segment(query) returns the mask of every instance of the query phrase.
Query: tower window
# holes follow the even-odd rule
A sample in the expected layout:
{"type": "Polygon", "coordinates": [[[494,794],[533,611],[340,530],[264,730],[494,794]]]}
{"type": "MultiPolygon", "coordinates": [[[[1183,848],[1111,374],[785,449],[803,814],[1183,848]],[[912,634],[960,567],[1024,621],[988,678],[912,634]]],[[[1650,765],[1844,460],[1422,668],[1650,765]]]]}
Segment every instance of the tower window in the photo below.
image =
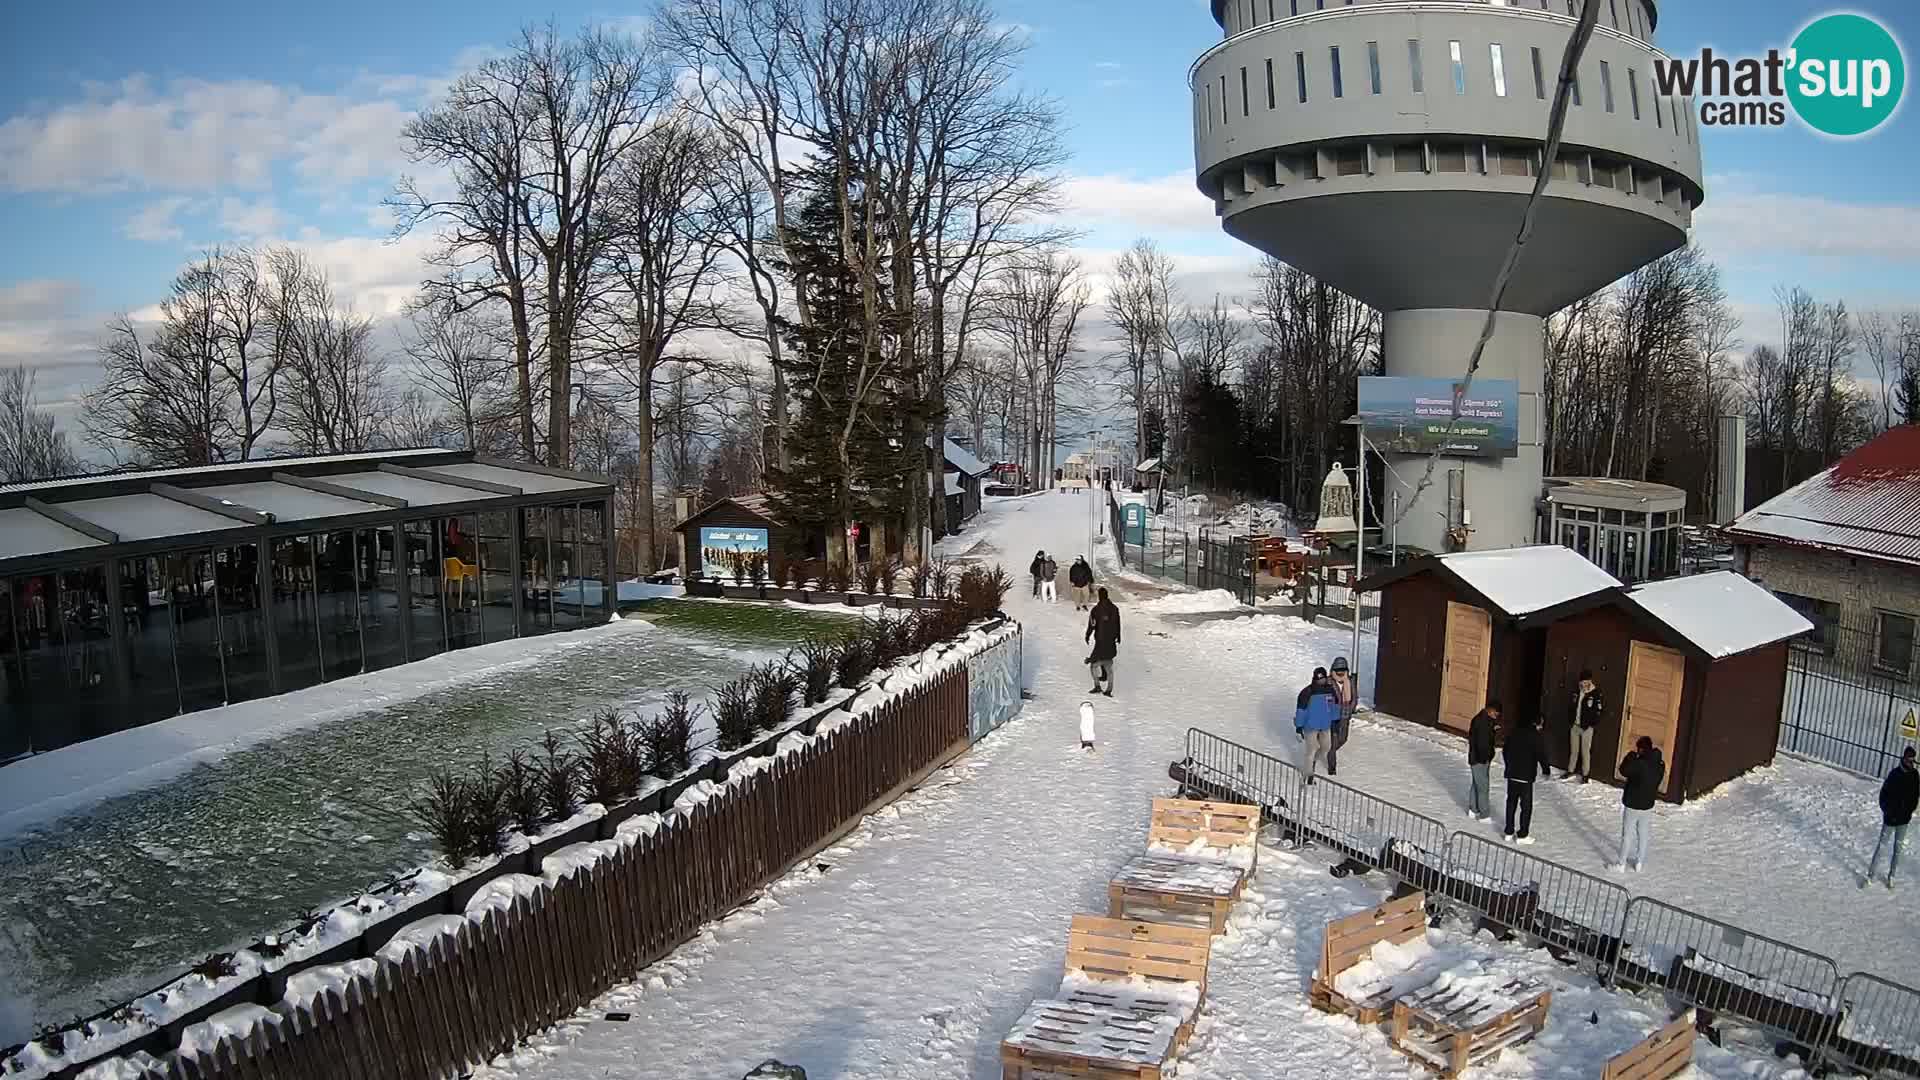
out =
{"type": "Polygon", "coordinates": [[[1467,158],[1465,144],[1437,144],[1434,148],[1435,171],[1441,173],[1465,173],[1467,169],[1467,158]]]}
{"type": "Polygon", "coordinates": [[[1420,143],[1403,144],[1394,146],[1394,167],[1396,173],[1424,173],[1426,169],[1424,144],[1420,143]]]}
{"type": "Polygon", "coordinates": [[[1408,48],[1411,78],[1410,82],[1412,93],[1424,93],[1420,43],[1418,39],[1408,39],[1408,48]]]}
{"type": "Polygon", "coordinates": [[[1449,42],[1449,50],[1454,88],[1457,95],[1464,95],[1466,91],[1466,79],[1460,41],[1454,40],[1449,42]]]}
{"type": "Polygon", "coordinates": [[[1617,30],[1619,26],[1618,0],[1609,0],[1610,18],[1612,27],[1617,30]]]}
{"type": "Polygon", "coordinates": [[[1664,128],[1663,109],[1659,102],[1657,93],[1656,92],[1652,110],[1653,114],[1655,118],[1657,127],[1664,128]]]}
{"type": "Polygon", "coordinates": [[[1365,175],[1366,171],[1366,147],[1362,145],[1342,147],[1336,151],[1336,175],[1341,176],[1365,175]]]}
{"type": "Polygon", "coordinates": [[[1299,16],[1299,0],[1290,0],[1290,12],[1292,16],[1299,16]]]}
{"type": "Polygon", "coordinates": [[[1531,49],[1531,59],[1533,79],[1536,91],[1536,97],[1541,100],[1545,98],[1541,51],[1536,47],[1531,49]]]}
{"type": "Polygon", "coordinates": [[[1276,104],[1274,75],[1272,58],[1268,58],[1265,62],[1265,84],[1267,108],[1272,111],[1276,104]]]}
{"type": "Polygon", "coordinates": [[[1240,86],[1242,102],[1243,117],[1250,115],[1250,106],[1248,84],[1248,75],[1246,67],[1242,66],[1239,71],[1240,77],[1240,86]]]}
{"type": "Polygon", "coordinates": [[[1637,71],[1630,68],[1628,73],[1629,77],[1629,88],[1632,113],[1635,120],[1641,120],[1640,96],[1638,90],[1637,71]]]}
{"type": "Polygon", "coordinates": [[[1211,133],[1214,127],[1214,117],[1212,85],[1210,81],[1205,88],[1206,130],[1211,133]]]}
{"type": "Polygon", "coordinates": [[[1367,45],[1371,93],[1378,96],[1382,91],[1378,42],[1370,41],[1367,45]]]}
{"type": "Polygon", "coordinates": [[[1580,82],[1577,70],[1576,68],[1571,74],[1570,91],[1571,103],[1575,106],[1582,106],[1582,100],[1580,86],[1580,82]]]}
{"type": "Polygon", "coordinates": [[[1611,113],[1615,111],[1610,67],[1607,61],[1601,61],[1599,65],[1602,85],[1605,111],[1611,113]]]}
{"type": "Polygon", "coordinates": [[[1219,95],[1222,127],[1228,123],[1230,116],[1229,112],[1230,108],[1227,84],[1227,76],[1223,73],[1219,78],[1219,95]]]}
{"type": "Polygon", "coordinates": [[[1490,47],[1491,66],[1494,91],[1497,96],[1506,97],[1506,84],[1504,70],[1502,45],[1494,42],[1490,47]]]}
{"type": "Polygon", "coordinates": [[[1332,96],[1337,99],[1343,97],[1343,81],[1340,60],[1339,46],[1330,46],[1329,53],[1331,77],[1332,96]]]}
{"type": "Polygon", "coordinates": [[[1296,76],[1298,101],[1304,104],[1307,100],[1307,88],[1306,67],[1303,52],[1296,52],[1295,56],[1296,62],[1296,76]]]}

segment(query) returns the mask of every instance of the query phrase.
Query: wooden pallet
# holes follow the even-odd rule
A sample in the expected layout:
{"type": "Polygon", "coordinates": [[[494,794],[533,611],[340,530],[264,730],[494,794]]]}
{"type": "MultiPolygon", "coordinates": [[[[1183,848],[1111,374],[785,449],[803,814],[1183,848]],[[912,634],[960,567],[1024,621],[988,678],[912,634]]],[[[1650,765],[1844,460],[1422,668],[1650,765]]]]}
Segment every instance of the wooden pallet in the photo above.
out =
{"type": "Polygon", "coordinates": [[[1145,1017],[1170,1016],[1178,1023],[1172,1048],[1178,1052],[1191,1035],[1206,988],[1211,936],[1206,930],[1166,924],[1115,919],[1078,913],[1071,922],[1064,977],[1057,1000],[1129,1012],[1145,1017]]]}
{"type": "Polygon", "coordinates": [[[1401,945],[1417,939],[1426,932],[1425,893],[1414,892],[1365,911],[1329,922],[1324,938],[1321,958],[1310,988],[1310,1002],[1322,1011],[1350,1017],[1362,1024],[1380,1024],[1392,1014],[1394,995],[1384,990],[1360,1000],[1349,1000],[1335,988],[1335,977],[1367,958],[1376,944],[1383,941],[1401,945]]]}
{"type": "Polygon", "coordinates": [[[1201,927],[1216,935],[1224,932],[1231,904],[1240,897],[1245,883],[1244,873],[1230,863],[1193,860],[1157,855],[1141,855],[1128,862],[1109,883],[1109,913],[1111,917],[1201,927]]]}
{"type": "Polygon", "coordinates": [[[1239,864],[1248,878],[1253,874],[1257,858],[1257,839],[1262,820],[1261,807],[1249,804],[1164,798],[1157,798],[1153,801],[1148,840],[1149,851],[1156,854],[1185,851],[1198,844],[1208,856],[1239,864]]]}
{"type": "Polygon", "coordinates": [[[1039,1000],[1030,1005],[1001,1046],[1003,1080],[1049,1080],[1068,1077],[1104,1080],[1160,1080],[1171,1053],[1176,1025],[1167,1017],[1146,1018],[1132,1013],[1083,1004],[1039,1000]]]}
{"type": "Polygon", "coordinates": [[[1397,999],[1393,1007],[1392,1045],[1410,1059],[1452,1079],[1469,1067],[1487,1063],[1507,1048],[1530,1041],[1546,1025],[1552,994],[1529,981],[1513,980],[1501,986],[1483,989],[1429,986],[1397,999]]]}
{"type": "Polygon", "coordinates": [[[1691,1065],[1693,1048],[1696,1036],[1696,1018],[1693,1010],[1687,1010],[1678,1018],[1607,1062],[1602,1073],[1602,1080],[1662,1080],[1679,1075],[1691,1065]]]}

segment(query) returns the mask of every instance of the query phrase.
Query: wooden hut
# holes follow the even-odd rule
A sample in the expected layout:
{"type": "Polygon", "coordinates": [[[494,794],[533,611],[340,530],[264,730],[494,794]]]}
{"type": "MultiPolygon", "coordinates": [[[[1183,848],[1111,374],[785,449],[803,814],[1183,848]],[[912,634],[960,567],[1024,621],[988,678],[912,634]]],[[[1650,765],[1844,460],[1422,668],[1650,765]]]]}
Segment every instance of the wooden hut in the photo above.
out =
{"type": "Polygon", "coordinates": [[[808,536],[783,524],[762,494],[755,494],[720,499],[687,516],[673,527],[682,537],[682,569],[687,578],[708,577],[731,580],[730,560],[757,552],[767,558],[769,579],[779,580],[789,557],[804,557],[810,546],[808,536]]]}
{"type": "Polygon", "coordinates": [[[1591,670],[1607,705],[1593,738],[1593,779],[1617,782],[1614,769],[1642,734],[1659,746],[1668,766],[1663,798],[1675,802],[1707,793],[1726,780],[1773,761],[1781,719],[1790,639],[1813,629],[1812,624],[1762,587],[1737,574],[1723,571],[1651,583],[1592,597],[1585,610],[1564,615],[1546,628],[1547,732],[1554,765],[1563,768],[1569,760],[1568,724],[1580,671],[1591,670]]]}
{"type": "Polygon", "coordinates": [[[1620,582],[1572,550],[1554,544],[1419,557],[1370,575],[1358,583],[1361,591],[1381,593],[1375,704],[1382,712],[1463,735],[1473,715],[1489,700],[1500,700],[1511,718],[1518,709],[1539,714],[1546,670],[1546,627],[1593,596],[1618,590],[1620,582]]]}

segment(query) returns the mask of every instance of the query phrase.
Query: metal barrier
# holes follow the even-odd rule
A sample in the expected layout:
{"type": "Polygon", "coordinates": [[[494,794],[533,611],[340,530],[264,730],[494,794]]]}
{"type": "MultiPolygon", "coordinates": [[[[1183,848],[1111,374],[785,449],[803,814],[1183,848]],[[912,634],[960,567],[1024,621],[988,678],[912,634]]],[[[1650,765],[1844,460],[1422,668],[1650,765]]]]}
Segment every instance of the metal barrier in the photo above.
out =
{"type": "Polygon", "coordinates": [[[1525,910],[1515,901],[1507,901],[1508,912],[1477,905],[1492,920],[1514,930],[1535,935],[1552,946],[1596,960],[1604,967],[1613,964],[1617,953],[1618,931],[1624,922],[1631,895],[1619,884],[1540,858],[1473,832],[1455,831],[1446,845],[1448,876],[1509,896],[1531,896],[1530,910],[1525,910]]]}
{"type": "Polygon", "coordinates": [[[1425,889],[1432,863],[1444,863],[1447,831],[1442,823],[1321,775],[1302,786],[1295,824],[1300,840],[1321,843],[1366,866],[1387,871],[1425,889]]]}
{"type": "Polygon", "coordinates": [[[1187,777],[1181,782],[1189,789],[1212,797],[1260,805],[1269,820],[1284,823],[1289,819],[1288,809],[1298,804],[1301,779],[1299,772],[1291,764],[1197,728],[1189,728],[1187,735],[1187,777]]]}
{"type": "Polygon", "coordinates": [[[1810,1052],[1824,1045],[1836,1025],[1835,1003],[1839,980],[1836,964],[1825,956],[1642,896],[1629,902],[1619,936],[1620,944],[1608,979],[1615,984],[1661,988],[1706,1012],[1731,1015],[1786,1037],[1810,1052]]]}
{"type": "Polygon", "coordinates": [[[1843,979],[1837,997],[1841,1016],[1822,1056],[1869,1076],[1893,1073],[1920,1078],[1920,991],[1858,971],[1843,979]]]}

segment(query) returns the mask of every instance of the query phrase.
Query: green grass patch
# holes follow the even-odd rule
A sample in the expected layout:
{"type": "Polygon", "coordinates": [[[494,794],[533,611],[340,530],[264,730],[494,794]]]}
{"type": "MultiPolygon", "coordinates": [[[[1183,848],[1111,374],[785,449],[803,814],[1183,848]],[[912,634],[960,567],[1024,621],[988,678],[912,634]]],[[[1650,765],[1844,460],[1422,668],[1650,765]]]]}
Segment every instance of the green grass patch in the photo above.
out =
{"type": "Polygon", "coordinates": [[[853,609],[822,604],[817,612],[775,603],[686,599],[654,599],[622,604],[620,610],[623,616],[634,615],[661,626],[719,640],[744,644],[795,644],[811,633],[843,629],[861,616],[853,609]]]}

